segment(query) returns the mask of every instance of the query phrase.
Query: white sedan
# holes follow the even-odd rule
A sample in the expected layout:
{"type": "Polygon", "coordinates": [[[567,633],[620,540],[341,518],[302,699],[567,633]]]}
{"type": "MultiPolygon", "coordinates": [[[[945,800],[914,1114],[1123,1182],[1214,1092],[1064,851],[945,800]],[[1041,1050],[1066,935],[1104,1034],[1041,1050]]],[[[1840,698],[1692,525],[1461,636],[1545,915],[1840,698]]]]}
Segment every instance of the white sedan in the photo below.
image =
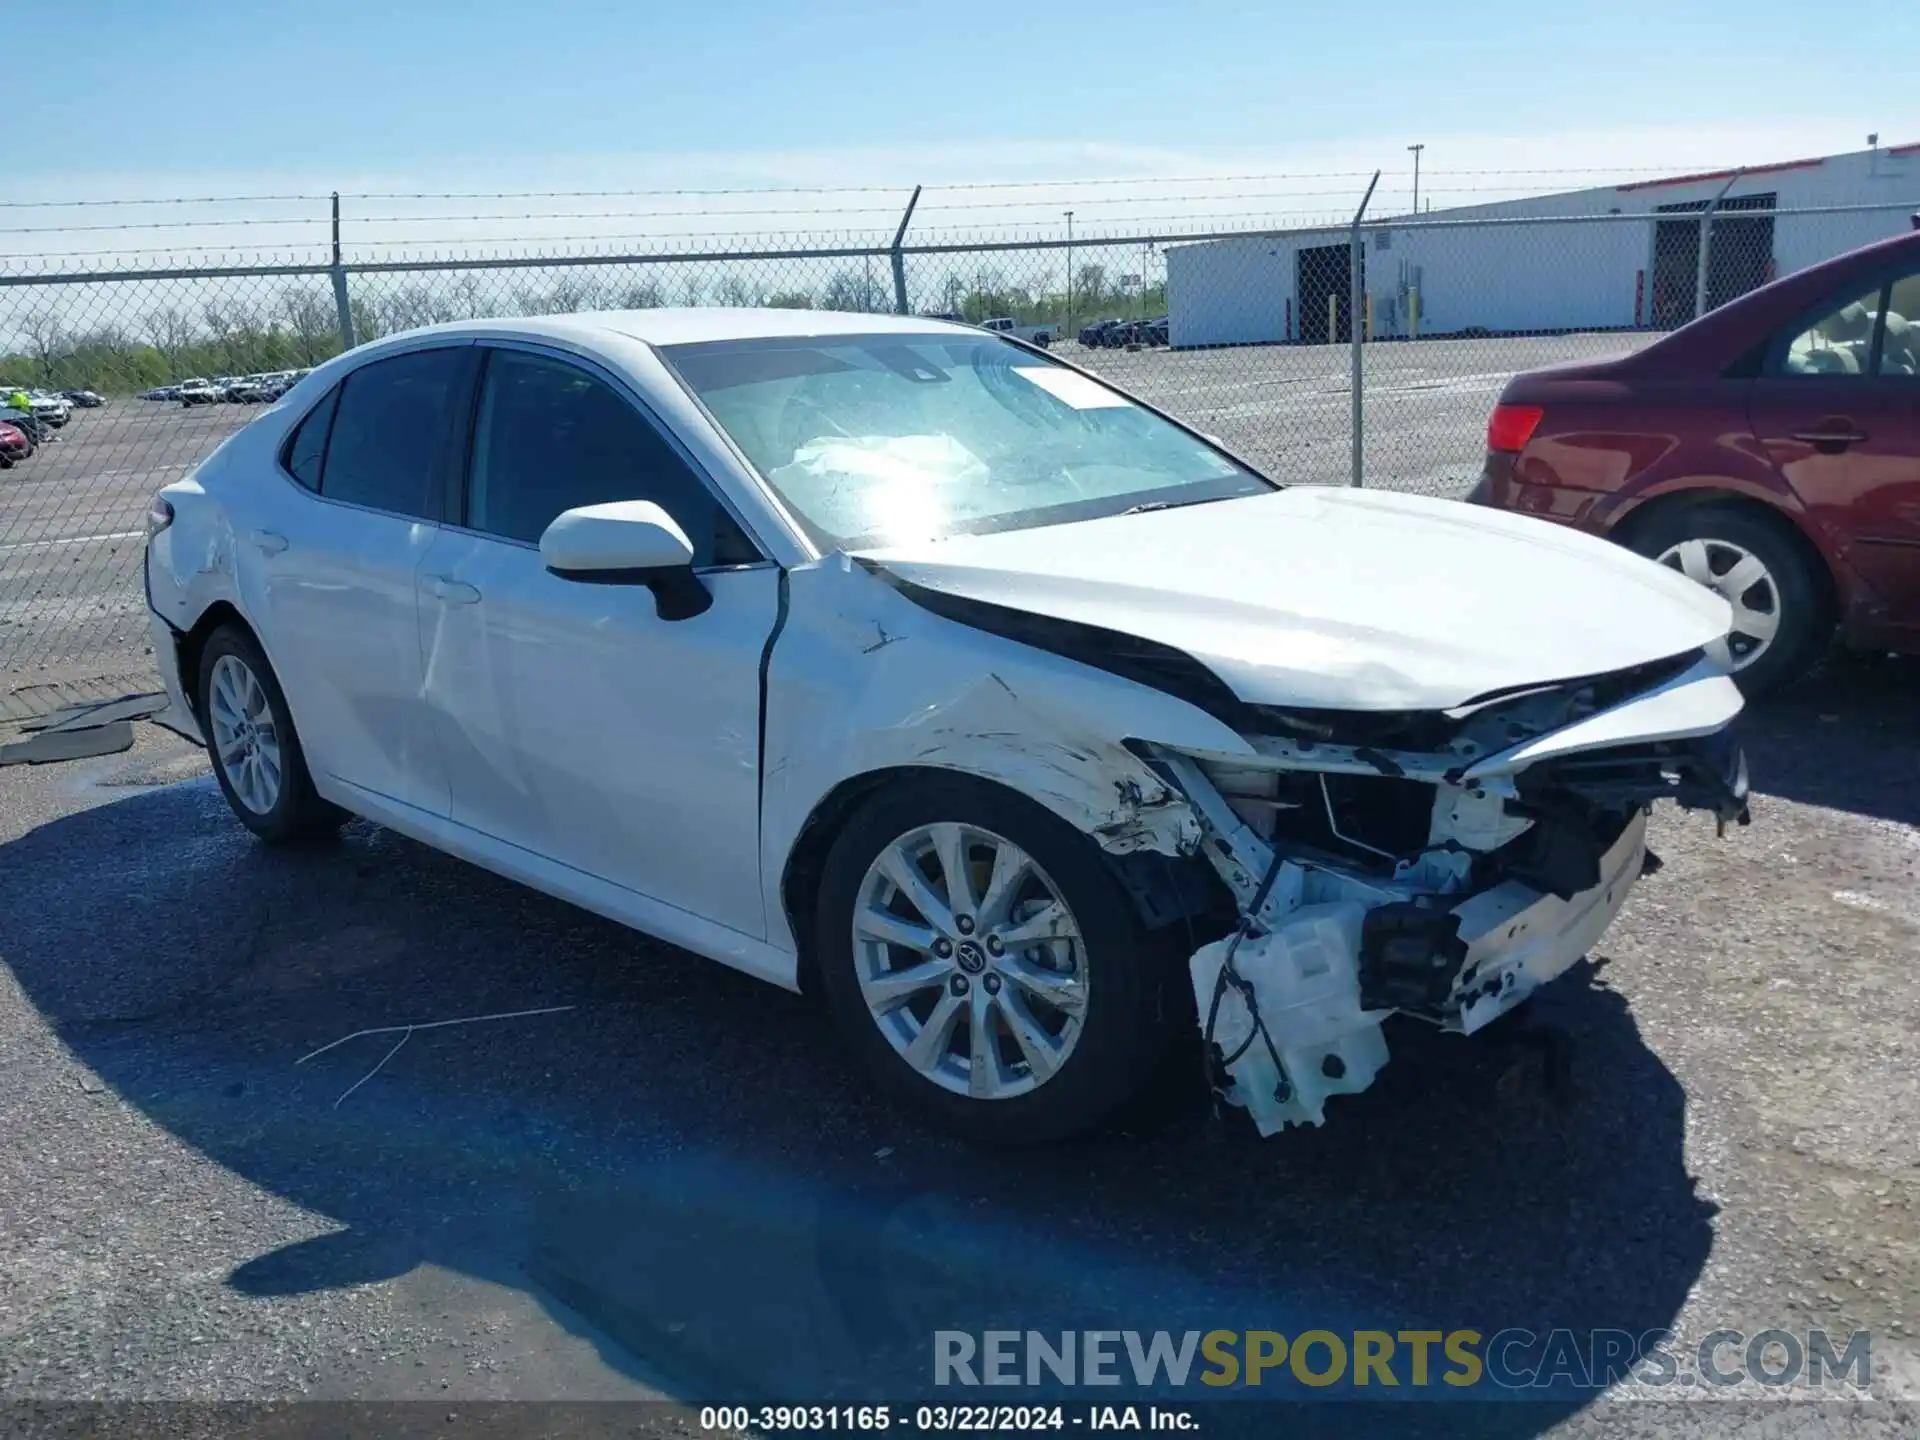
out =
{"type": "Polygon", "coordinates": [[[1140,1087],[1181,1025],[1202,1029],[1219,1089],[1267,1131],[1323,1120],[1326,1097],[1365,1089],[1388,1056],[1381,1022],[1397,1012],[1471,1034],[1573,964],[1609,923],[1644,868],[1647,809],[1661,798],[1744,822],[1745,762],[1725,732],[1742,703],[1723,662],[1729,607],[1710,592],[1621,548],[1536,521],[1401,494],[1277,485],[1198,433],[1077,369],[975,327],[903,317],[708,308],[468,322],[388,337],[324,364],[153,504],[147,565],[154,643],[179,724],[202,736],[238,819],[269,841],[330,830],[355,814],[777,985],[822,991],[854,1049],[884,1086],[974,1136],[1030,1142],[1091,1127],[1140,1087]]]}

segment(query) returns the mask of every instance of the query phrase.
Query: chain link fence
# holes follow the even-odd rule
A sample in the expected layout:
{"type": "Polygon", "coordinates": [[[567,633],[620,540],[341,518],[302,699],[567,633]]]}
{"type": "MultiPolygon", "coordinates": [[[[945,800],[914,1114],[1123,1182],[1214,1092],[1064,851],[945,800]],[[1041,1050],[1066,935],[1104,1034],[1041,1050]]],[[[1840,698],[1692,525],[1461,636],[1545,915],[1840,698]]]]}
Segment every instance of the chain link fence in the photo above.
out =
{"type": "Polygon", "coordinates": [[[67,413],[43,397],[39,446],[0,472],[0,722],[152,685],[141,577],[147,500],[255,416],[288,376],[379,336],[455,319],[666,306],[737,305],[929,314],[1010,325],[1210,434],[1285,482],[1373,485],[1449,497],[1465,493],[1481,467],[1486,414],[1512,373],[1623,352],[1787,272],[1906,229],[1912,204],[1789,210],[1705,203],[1624,215],[1391,218],[1302,229],[912,244],[673,250],[626,254],[366,261],[316,258],[312,263],[104,271],[65,268],[54,258],[0,278],[0,391],[78,392],[67,413]],[[186,398],[172,388],[189,379],[211,382],[186,398]]]}

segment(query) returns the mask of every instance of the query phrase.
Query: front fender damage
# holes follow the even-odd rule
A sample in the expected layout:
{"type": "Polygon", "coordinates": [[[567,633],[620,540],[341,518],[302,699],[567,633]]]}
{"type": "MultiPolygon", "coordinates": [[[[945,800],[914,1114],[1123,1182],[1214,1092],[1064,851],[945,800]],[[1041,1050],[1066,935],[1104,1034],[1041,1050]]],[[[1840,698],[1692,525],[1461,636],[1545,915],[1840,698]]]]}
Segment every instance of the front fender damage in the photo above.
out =
{"type": "Polygon", "coordinates": [[[941,706],[917,713],[896,726],[908,762],[958,770],[1014,786],[1062,816],[1115,856],[1150,851],[1170,856],[1195,853],[1201,841],[1198,820],[1184,796],[1125,746],[1086,739],[1084,726],[1059,713],[1040,696],[1022,693],[1008,678],[994,672],[941,706]]]}

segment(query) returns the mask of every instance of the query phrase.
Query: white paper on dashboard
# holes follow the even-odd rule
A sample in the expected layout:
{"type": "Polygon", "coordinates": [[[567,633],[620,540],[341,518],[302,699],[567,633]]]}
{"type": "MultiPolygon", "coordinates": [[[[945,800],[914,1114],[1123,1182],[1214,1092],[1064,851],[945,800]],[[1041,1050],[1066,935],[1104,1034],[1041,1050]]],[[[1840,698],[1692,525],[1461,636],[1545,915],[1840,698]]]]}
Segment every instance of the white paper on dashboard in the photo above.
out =
{"type": "Polygon", "coordinates": [[[1130,407],[1133,403],[1126,397],[1075,371],[1049,366],[1015,366],[1013,371],[1073,408],[1081,410],[1130,407]]]}

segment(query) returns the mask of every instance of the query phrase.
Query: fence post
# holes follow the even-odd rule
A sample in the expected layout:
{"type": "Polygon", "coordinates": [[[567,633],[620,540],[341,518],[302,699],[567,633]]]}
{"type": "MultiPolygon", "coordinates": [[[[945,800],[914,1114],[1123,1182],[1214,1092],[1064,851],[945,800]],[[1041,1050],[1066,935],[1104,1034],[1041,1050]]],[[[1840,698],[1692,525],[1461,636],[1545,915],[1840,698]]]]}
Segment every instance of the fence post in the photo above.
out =
{"type": "Polygon", "coordinates": [[[1738,168],[1712,199],[1702,213],[1698,246],[1695,306],[1693,318],[1699,318],[1707,312],[1708,278],[1712,220],[1722,200],[1745,171],[1738,168]]]}
{"type": "Polygon", "coordinates": [[[331,278],[336,304],[338,326],[344,352],[355,348],[354,330],[349,300],[346,271],[343,266],[340,239],[340,197],[338,192],[333,192],[331,198],[331,278]]]}
{"type": "Polygon", "coordinates": [[[1353,217],[1350,229],[1350,290],[1349,319],[1351,362],[1351,487],[1363,486],[1363,376],[1361,315],[1363,302],[1363,256],[1360,228],[1363,215],[1382,172],[1376,170],[1353,217]]]}
{"type": "Polygon", "coordinates": [[[916,185],[905,209],[891,247],[891,261],[894,281],[896,313],[904,315],[910,313],[903,252],[902,248],[905,235],[921,193],[921,185],[916,185]]]}

